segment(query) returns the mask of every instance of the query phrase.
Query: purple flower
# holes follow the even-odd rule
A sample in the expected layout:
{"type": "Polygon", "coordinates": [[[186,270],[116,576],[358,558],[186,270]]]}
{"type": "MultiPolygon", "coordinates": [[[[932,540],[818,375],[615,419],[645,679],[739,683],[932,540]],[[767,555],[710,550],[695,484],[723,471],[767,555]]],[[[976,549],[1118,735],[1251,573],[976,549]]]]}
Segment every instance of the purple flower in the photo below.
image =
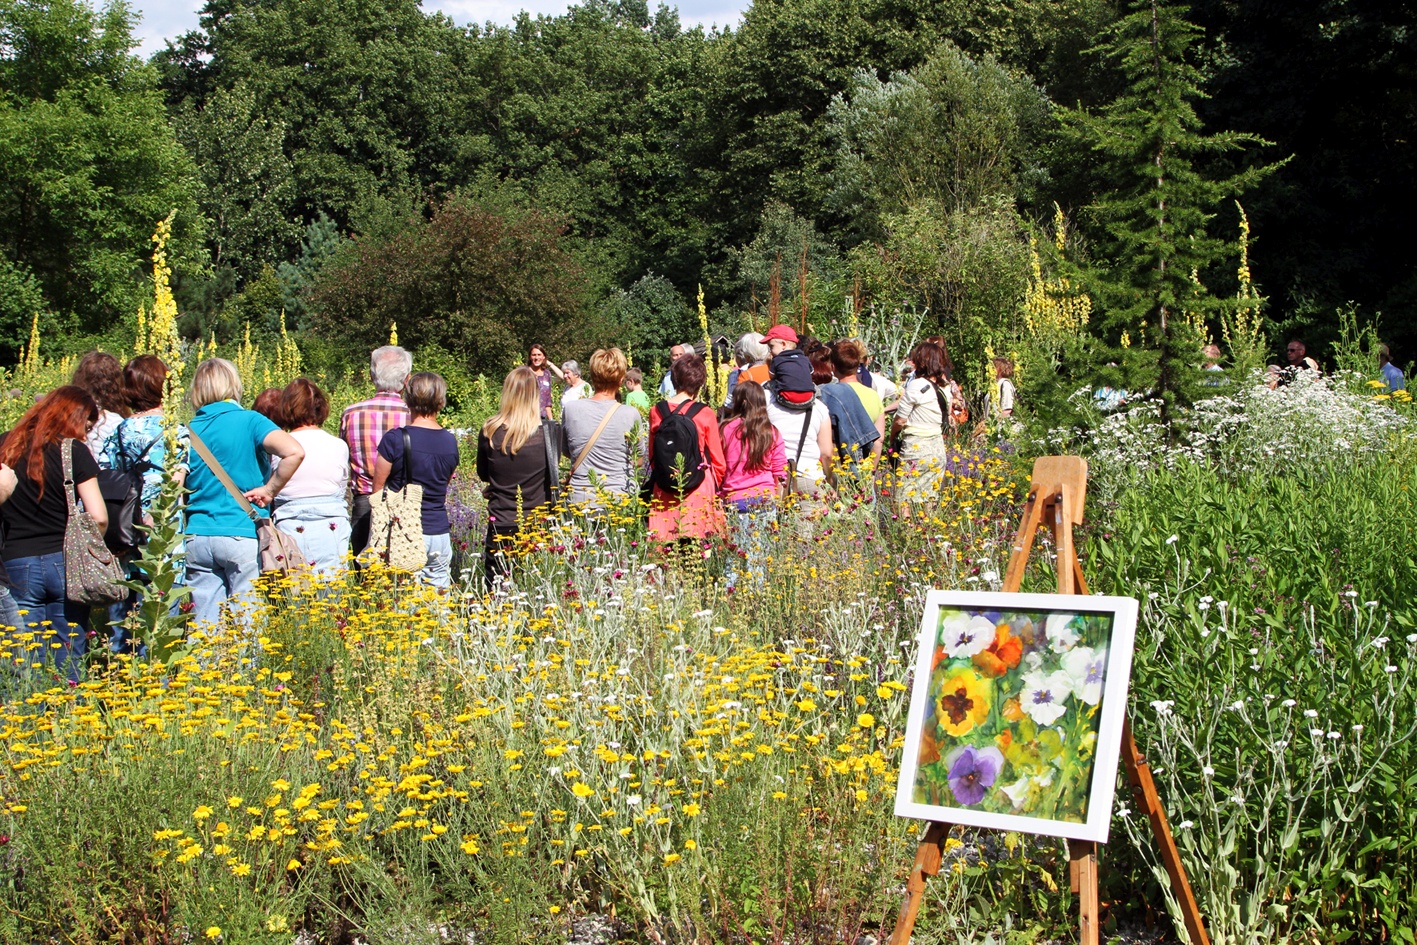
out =
{"type": "Polygon", "coordinates": [[[944,759],[949,773],[949,784],[957,802],[965,806],[972,806],[983,800],[987,789],[997,781],[1005,760],[999,749],[992,747],[981,750],[970,745],[955,750],[944,759]]]}

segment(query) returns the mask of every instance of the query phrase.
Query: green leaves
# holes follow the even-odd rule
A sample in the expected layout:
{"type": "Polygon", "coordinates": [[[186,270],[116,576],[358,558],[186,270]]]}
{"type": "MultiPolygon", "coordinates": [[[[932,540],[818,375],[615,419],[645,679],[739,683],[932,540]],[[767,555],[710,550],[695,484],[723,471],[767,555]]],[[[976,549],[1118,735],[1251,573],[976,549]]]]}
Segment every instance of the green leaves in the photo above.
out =
{"type": "MultiPolygon", "coordinates": [[[[79,314],[83,331],[107,329],[114,316],[136,310],[140,294],[134,270],[147,255],[154,226],[175,208],[178,212],[172,252],[176,270],[190,272],[200,263],[201,220],[195,211],[192,164],[170,131],[154,72],[127,53],[132,43],[127,8],[117,5],[98,15],[81,0],[48,0],[38,3],[7,3],[0,7],[0,32],[12,53],[0,61],[0,244],[10,267],[31,276],[49,310],[79,314]]],[[[0,336],[0,348],[16,349],[22,337],[0,336]]]]}

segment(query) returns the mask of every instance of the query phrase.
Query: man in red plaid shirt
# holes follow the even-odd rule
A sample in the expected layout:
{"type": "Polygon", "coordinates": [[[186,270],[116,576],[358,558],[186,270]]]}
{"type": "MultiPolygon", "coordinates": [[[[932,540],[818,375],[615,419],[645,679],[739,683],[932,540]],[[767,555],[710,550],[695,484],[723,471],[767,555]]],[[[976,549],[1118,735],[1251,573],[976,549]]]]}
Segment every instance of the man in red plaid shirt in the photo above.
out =
{"type": "Polygon", "coordinates": [[[377,392],[373,397],[350,406],[343,411],[340,424],[340,436],[350,448],[351,484],[354,490],[351,543],[354,554],[359,554],[368,545],[373,471],[378,459],[377,446],[386,432],[409,424],[410,414],[401,394],[412,369],[412,355],[399,346],[385,346],[372,351],[370,375],[377,392]]]}

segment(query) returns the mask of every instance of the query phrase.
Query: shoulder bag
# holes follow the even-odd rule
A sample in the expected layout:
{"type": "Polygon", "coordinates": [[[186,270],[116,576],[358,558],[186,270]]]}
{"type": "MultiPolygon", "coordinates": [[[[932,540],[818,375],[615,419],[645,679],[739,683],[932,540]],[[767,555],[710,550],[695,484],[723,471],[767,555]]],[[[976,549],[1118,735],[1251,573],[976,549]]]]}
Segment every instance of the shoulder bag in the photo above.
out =
{"type": "Polygon", "coordinates": [[[125,599],[131,591],[122,583],[124,576],[119,559],[106,545],[102,531],[89,515],[77,511],[74,495],[73,452],[75,439],[64,439],[60,445],[64,486],[68,509],[63,545],[67,600],[91,606],[106,606],[125,599]]]}
{"type": "Polygon", "coordinates": [[[412,446],[408,427],[401,429],[404,447],[403,464],[405,484],[401,490],[384,489],[370,496],[370,541],[365,554],[371,554],[392,569],[417,572],[427,566],[428,554],[423,535],[421,512],[424,488],[412,481],[411,462],[412,446]]]}
{"type": "Polygon", "coordinates": [[[309,563],[295,538],[278,529],[270,518],[260,515],[238,487],[195,430],[189,428],[189,443],[254,524],[258,543],[258,556],[261,573],[303,571],[309,570],[309,563]]]}

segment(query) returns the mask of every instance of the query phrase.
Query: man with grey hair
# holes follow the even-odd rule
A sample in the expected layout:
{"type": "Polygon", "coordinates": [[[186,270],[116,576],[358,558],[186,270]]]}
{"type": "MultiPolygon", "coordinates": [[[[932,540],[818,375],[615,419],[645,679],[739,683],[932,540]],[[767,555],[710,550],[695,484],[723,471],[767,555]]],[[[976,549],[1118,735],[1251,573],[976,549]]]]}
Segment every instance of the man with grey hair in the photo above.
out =
{"type": "Polygon", "coordinates": [[[370,495],[373,490],[373,472],[378,459],[378,444],[387,431],[408,425],[410,414],[401,394],[412,371],[412,355],[402,347],[388,345],[377,349],[371,353],[370,376],[376,389],[375,396],[347,407],[341,417],[340,436],[349,446],[352,485],[354,494],[351,518],[351,541],[353,554],[360,554],[369,543],[370,495]]]}

